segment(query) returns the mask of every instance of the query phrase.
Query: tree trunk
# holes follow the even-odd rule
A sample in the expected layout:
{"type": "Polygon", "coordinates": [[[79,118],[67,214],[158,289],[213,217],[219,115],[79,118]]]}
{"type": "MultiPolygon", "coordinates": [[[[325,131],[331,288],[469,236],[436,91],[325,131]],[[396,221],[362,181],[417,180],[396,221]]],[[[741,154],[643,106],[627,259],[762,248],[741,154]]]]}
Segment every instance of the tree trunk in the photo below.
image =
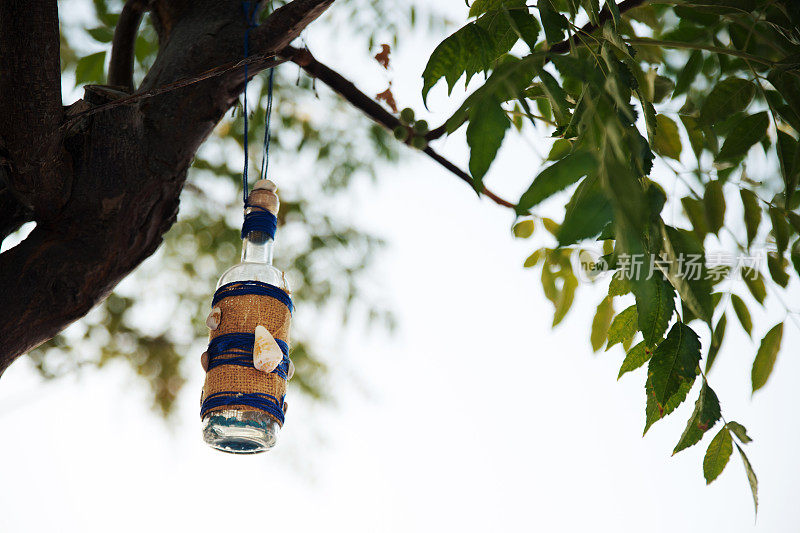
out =
{"type": "MultiPolygon", "coordinates": [[[[126,7],[135,11],[121,19],[114,45],[112,79],[122,87],[86,86],[86,96],[63,112],[61,103],[56,0],[3,0],[0,4],[0,233],[0,239],[30,219],[38,223],[26,240],[0,255],[0,374],[19,356],[45,341],[82,316],[111,292],[115,285],[155,251],[176,218],[180,193],[195,152],[244,89],[243,67],[218,69],[241,60],[246,21],[240,0],[131,0],[126,7]],[[134,9],[145,6],[150,10],[159,34],[160,50],[153,66],[133,98],[124,92],[131,66],[129,50],[141,17],[134,9]],[[185,85],[181,80],[205,78],[185,85]],[[123,105],[109,105],[124,98],[123,105]]],[[[272,58],[328,7],[334,0],[295,0],[274,12],[259,28],[252,29],[250,45],[255,61],[249,64],[250,75],[274,63],[272,58]]]]}

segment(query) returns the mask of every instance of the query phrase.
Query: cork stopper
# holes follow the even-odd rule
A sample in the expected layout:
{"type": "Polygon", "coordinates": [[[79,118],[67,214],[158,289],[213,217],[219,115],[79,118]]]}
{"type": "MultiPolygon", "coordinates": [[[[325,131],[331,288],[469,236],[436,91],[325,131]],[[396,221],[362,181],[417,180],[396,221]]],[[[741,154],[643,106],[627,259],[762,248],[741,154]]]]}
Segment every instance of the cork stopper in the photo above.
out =
{"type": "Polygon", "coordinates": [[[248,198],[248,203],[252,205],[256,205],[265,209],[277,216],[280,204],[279,199],[276,193],[277,187],[271,180],[261,179],[256,182],[248,198]]]}

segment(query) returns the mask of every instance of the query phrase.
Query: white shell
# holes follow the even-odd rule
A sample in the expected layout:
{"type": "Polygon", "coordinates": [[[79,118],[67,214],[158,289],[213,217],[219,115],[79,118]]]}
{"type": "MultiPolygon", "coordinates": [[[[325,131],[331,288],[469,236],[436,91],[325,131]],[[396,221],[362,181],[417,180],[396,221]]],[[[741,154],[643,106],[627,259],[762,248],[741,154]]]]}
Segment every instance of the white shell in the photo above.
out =
{"type": "Polygon", "coordinates": [[[280,348],[271,334],[264,326],[258,325],[255,329],[255,336],[253,356],[254,367],[258,370],[268,373],[273,371],[283,359],[283,354],[280,348]]]}
{"type": "Polygon", "coordinates": [[[295,372],[295,367],[294,363],[290,359],[289,366],[287,376],[287,380],[291,380],[295,372]]]}
{"type": "Polygon", "coordinates": [[[208,370],[208,353],[206,350],[201,356],[201,363],[203,370],[207,372],[208,370]]]}
{"type": "Polygon", "coordinates": [[[208,316],[206,322],[207,327],[212,331],[216,330],[219,325],[221,318],[221,309],[218,307],[214,307],[208,316]]]}

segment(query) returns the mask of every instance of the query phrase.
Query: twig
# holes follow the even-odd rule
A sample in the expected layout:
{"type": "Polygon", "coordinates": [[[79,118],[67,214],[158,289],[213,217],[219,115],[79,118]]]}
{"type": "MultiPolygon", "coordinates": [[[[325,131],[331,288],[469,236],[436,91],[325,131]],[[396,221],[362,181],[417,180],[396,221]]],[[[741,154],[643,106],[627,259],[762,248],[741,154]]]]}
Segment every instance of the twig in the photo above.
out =
{"type": "MultiPolygon", "coordinates": [[[[390,113],[377,102],[362,92],[350,81],[337,72],[316,60],[308,50],[291,47],[287,47],[279,53],[279,56],[292,61],[313,77],[322,81],[355,107],[363,112],[374,121],[388,129],[393,130],[402,125],[399,119],[390,113]]],[[[474,183],[471,176],[437,153],[431,147],[421,150],[445,168],[470,185],[474,183]]],[[[497,204],[509,208],[515,208],[514,204],[498,196],[488,189],[484,188],[481,192],[497,204]]]]}

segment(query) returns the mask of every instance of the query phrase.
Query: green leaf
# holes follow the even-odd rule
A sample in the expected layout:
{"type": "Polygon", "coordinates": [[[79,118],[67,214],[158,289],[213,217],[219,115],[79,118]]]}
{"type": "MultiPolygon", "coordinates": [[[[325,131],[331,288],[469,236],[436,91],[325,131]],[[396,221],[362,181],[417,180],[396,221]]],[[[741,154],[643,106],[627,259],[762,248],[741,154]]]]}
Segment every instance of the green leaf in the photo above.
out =
{"type": "Polygon", "coordinates": [[[569,22],[554,6],[551,0],[539,0],[537,5],[547,41],[550,46],[564,39],[564,30],[569,27],[569,22]]]}
{"type": "Polygon", "coordinates": [[[607,336],[608,342],[606,348],[606,352],[613,346],[618,343],[627,344],[631,342],[637,331],[637,314],[636,305],[632,305],[622,311],[614,318],[609,327],[607,336]]]}
{"type": "Polygon", "coordinates": [[[110,28],[102,26],[86,30],[92,38],[101,43],[108,43],[113,40],[114,32],[115,31],[110,28]]]}
{"type": "Polygon", "coordinates": [[[780,349],[783,331],[783,323],[778,323],[763,338],[755,358],[752,369],[751,374],[752,387],[753,393],[765,385],[772,373],[773,367],[780,349]]]}
{"type": "Polygon", "coordinates": [[[732,452],[732,446],[733,444],[731,435],[727,427],[723,427],[717,434],[711,442],[706,452],[703,463],[703,470],[707,485],[712,482],[719,476],[726,466],[732,452]]]}
{"type": "Polygon", "coordinates": [[[745,189],[740,189],[740,194],[744,209],[744,218],[747,234],[747,239],[748,247],[751,246],[753,241],[757,235],[761,220],[762,212],[758,198],[752,191],[745,189]]]}
{"type": "Polygon", "coordinates": [[[668,401],[666,405],[660,406],[656,402],[650,377],[648,376],[645,385],[647,399],[646,404],[646,422],[643,434],[646,434],[652,424],[673,412],[686,398],[694,383],[686,382],[682,382],[679,389],[668,401]]]}
{"type": "Polygon", "coordinates": [[[791,233],[791,227],[783,211],[775,207],[769,207],[769,214],[772,225],[772,232],[775,239],[779,254],[782,254],[787,249],[789,240],[791,233]]]}
{"type": "Polygon", "coordinates": [[[621,296],[631,292],[631,284],[629,279],[623,275],[624,274],[620,271],[613,275],[609,285],[608,296],[621,296]]]}
{"type": "Polygon", "coordinates": [[[751,293],[758,303],[763,305],[767,294],[766,292],[766,288],[763,277],[759,271],[748,267],[742,267],[741,272],[742,278],[751,293]]]}
{"type": "Polygon", "coordinates": [[[527,213],[530,209],[551,196],[579,180],[597,166],[595,157],[591,153],[580,151],[565,157],[541,171],[528,189],[521,197],[516,208],[519,214],[527,213]]]}
{"type": "Polygon", "coordinates": [[[743,425],[738,423],[739,422],[731,421],[727,423],[727,426],[740,441],[745,444],[752,442],[752,440],[747,434],[746,429],[743,425]]]}
{"type": "Polygon", "coordinates": [[[657,346],[649,363],[648,370],[648,375],[652,385],[654,398],[659,406],[664,406],[673,395],[677,393],[683,383],[693,383],[696,376],[697,369],[700,359],[700,341],[695,332],[688,326],[681,322],[676,322],[670,330],[666,339],[657,346]]]}
{"type": "Polygon", "coordinates": [[[570,115],[569,106],[566,93],[555,78],[547,70],[535,65],[536,74],[541,80],[541,87],[551,106],[554,117],[558,126],[562,127],[568,125],[570,121],[570,115]]]}
{"type": "Polygon", "coordinates": [[[800,277],[800,239],[798,239],[792,247],[791,252],[791,258],[794,268],[800,277]]]}
{"type": "MultiPolygon", "coordinates": [[[[531,51],[534,50],[541,28],[538,22],[529,12],[518,9],[504,11],[511,17],[510,24],[512,28],[521,39],[527,44],[531,51]]],[[[521,3],[524,5],[524,1],[521,3]]]]}
{"type": "Polygon", "coordinates": [[[566,206],[565,218],[560,227],[557,236],[559,246],[567,246],[583,239],[597,236],[608,223],[612,221],[613,210],[600,185],[599,179],[596,174],[590,174],[577,188],[566,206]]]}
{"type": "Polygon", "coordinates": [[[638,325],[648,346],[654,346],[662,337],[675,310],[675,290],[661,274],[657,273],[649,279],[632,284],[632,289],[635,297],[638,314],[638,325]]]}
{"type": "Polygon", "coordinates": [[[707,358],[705,372],[708,373],[711,369],[716,358],[724,338],[727,322],[726,315],[723,313],[712,333],[711,341],[707,358]]]}
{"type": "Polygon", "coordinates": [[[593,351],[597,352],[603,345],[606,342],[610,324],[614,313],[613,303],[611,297],[605,297],[598,306],[592,322],[592,326],[590,340],[593,351]]]}
{"type": "Polygon", "coordinates": [[[720,405],[717,397],[713,390],[704,382],[693,412],[681,437],[678,443],[673,451],[673,455],[699,442],[702,438],[705,432],[712,428],[721,417],[720,405]]]}
{"type": "Polygon", "coordinates": [[[791,197],[797,187],[800,176],[800,148],[797,141],[789,134],[779,129],[777,132],[777,150],[782,173],[786,190],[786,197],[791,197]]]}
{"type": "Polygon", "coordinates": [[[783,288],[786,288],[789,282],[790,278],[789,274],[785,271],[786,261],[784,257],[775,253],[771,252],[767,254],[768,269],[771,277],[776,284],[783,288]]]}
{"type": "Polygon", "coordinates": [[[761,140],[766,134],[769,123],[768,113],[763,111],[758,113],[744,117],[735,124],[728,134],[719,153],[715,159],[716,162],[727,161],[735,161],[746,155],[750,148],[761,140]]]}
{"type": "Polygon", "coordinates": [[[731,301],[736,315],[744,330],[752,337],[752,321],[750,313],[745,302],[736,294],[731,294],[731,301]]]}
{"type": "Polygon", "coordinates": [[[581,0],[581,6],[583,7],[587,14],[591,23],[599,26],[599,12],[600,14],[599,0],[581,0]]]}
{"type": "Polygon", "coordinates": [[[688,196],[681,199],[681,203],[688,218],[692,225],[694,234],[695,234],[700,242],[702,242],[705,236],[709,231],[708,225],[706,219],[706,211],[702,201],[688,196]]]}
{"type": "Polygon", "coordinates": [[[448,95],[460,77],[466,72],[468,78],[487,67],[492,59],[489,52],[495,50],[495,43],[487,31],[476,23],[469,23],[448,37],[438,45],[431,55],[423,73],[423,86],[422,93],[424,102],[430,90],[441,78],[445,77],[448,87],[448,95]]]}
{"type": "Polygon", "coordinates": [[[551,161],[557,161],[563,158],[570,153],[572,148],[572,144],[569,140],[563,139],[557,139],[553,144],[549,153],[547,159],[551,161]]]}
{"type": "Polygon", "coordinates": [[[706,124],[714,124],[728,118],[733,114],[744,110],[753,98],[756,89],[753,83],[747,80],[736,78],[726,78],[719,83],[712,89],[701,108],[700,117],[706,124]]]}
{"type": "Polygon", "coordinates": [[[705,145],[703,132],[698,121],[695,117],[687,115],[680,115],[681,120],[686,130],[689,141],[696,158],[698,159],[705,145]]]}
{"type": "Polygon", "coordinates": [[[703,202],[705,209],[706,219],[709,229],[712,233],[717,234],[724,224],[724,220],[726,205],[721,180],[713,180],[708,183],[705,190],[703,198],[703,202]]]}
{"type": "Polygon", "coordinates": [[[529,238],[533,234],[535,227],[533,219],[528,219],[519,222],[513,226],[513,230],[514,236],[518,238],[529,238]]]}
{"type": "Polygon", "coordinates": [[[671,119],[664,115],[660,114],[656,116],[657,128],[653,148],[656,153],[676,160],[680,160],[680,155],[682,150],[682,146],[680,136],[678,132],[677,124],[671,119]]]}
{"type": "Polygon", "coordinates": [[[711,297],[712,288],[705,263],[705,256],[703,247],[690,232],[662,225],[662,235],[670,266],[668,274],[668,278],[677,291],[683,301],[696,316],[710,325],[714,307],[711,297]]]}
{"type": "Polygon", "coordinates": [[[758,481],[756,475],[752,466],[743,450],[738,443],[735,443],[743,462],[744,467],[748,478],[749,486],[750,486],[756,512],[758,508],[758,481]]]}
{"type": "Polygon", "coordinates": [[[466,134],[470,152],[469,168],[475,182],[476,191],[482,190],[482,180],[496,156],[507,130],[511,124],[499,101],[493,98],[485,98],[478,101],[470,110],[470,119],[466,134]]]}
{"type": "Polygon", "coordinates": [[[563,286],[555,303],[555,309],[552,327],[554,327],[562,321],[571,307],[573,302],[578,283],[577,279],[571,271],[564,281],[563,286]]]}
{"type": "Polygon", "coordinates": [[[641,341],[629,350],[628,351],[619,371],[618,378],[619,379],[626,373],[630,372],[637,369],[649,361],[653,353],[652,349],[648,347],[646,341],[641,341]]]}
{"type": "Polygon", "coordinates": [[[701,51],[695,49],[689,56],[686,64],[679,72],[676,79],[676,84],[673,93],[673,97],[677,96],[687,91],[691,84],[696,78],[700,71],[703,65],[703,57],[701,51]]]}
{"type": "Polygon", "coordinates": [[[104,51],[85,56],[77,62],[75,71],[76,85],[77,86],[87,83],[103,83],[105,80],[105,62],[106,52],[104,51]]]}

